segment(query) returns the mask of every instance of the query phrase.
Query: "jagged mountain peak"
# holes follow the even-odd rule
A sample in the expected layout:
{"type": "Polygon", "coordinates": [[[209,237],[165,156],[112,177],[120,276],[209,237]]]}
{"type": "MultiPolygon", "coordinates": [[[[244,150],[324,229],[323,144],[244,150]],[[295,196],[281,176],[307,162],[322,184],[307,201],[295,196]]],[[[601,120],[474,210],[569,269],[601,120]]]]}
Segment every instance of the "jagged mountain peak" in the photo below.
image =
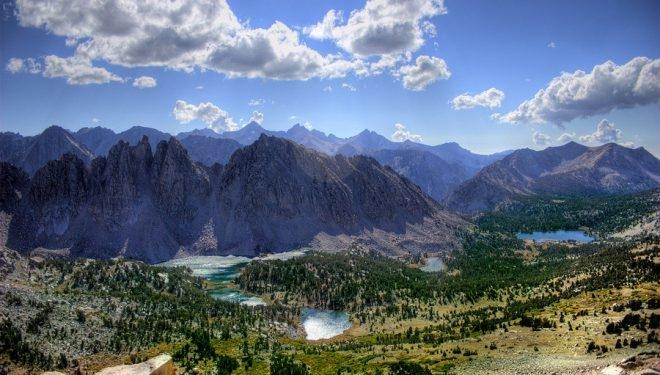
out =
{"type": "Polygon", "coordinates": [[[99,157],[88,167],[75,155],[66,155],[43,166],[29,184],[30,194],[24,195],[12,220],[9,246],[28,251],[34,247],[69,248],[73,256],[109,257],[120,256],[132,257],[154,262],[168,259],[180,251],[208,254],[230,254],[253,255],[263,251],[279,251],[306,246],[322,247],[332,242],[344,246],[358,238],[376,249],[392,253],[433,249],[447,249],[460,246],[456,231],[467,224],[443,210],[414,184],[367,156],[332,156],[306,148],[294,142],[263,134],[252,144],[236,151],[226,166],[203,167],[194,162],[181,142],[173,137],[159,142],[153,156],[146,136],[132,145],[122,140],[113,145],[107,157],[99,157]],[[401,238],[401,242],[390,242],[391,235],[401,238]]]}

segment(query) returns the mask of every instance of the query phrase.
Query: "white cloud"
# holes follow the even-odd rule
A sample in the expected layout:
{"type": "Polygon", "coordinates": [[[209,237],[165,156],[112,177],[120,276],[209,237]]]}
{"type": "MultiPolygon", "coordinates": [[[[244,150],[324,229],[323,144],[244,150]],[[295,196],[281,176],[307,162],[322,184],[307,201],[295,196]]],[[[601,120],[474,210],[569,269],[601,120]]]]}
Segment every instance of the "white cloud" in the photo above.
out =
{"type": "Polygon", "coordinates": [[[203,90],[204,88],[204,86],[200,85],[198,86],[196,86],[195,89],[199,90],[203,90]]]}
{"type": "Polygon", "coordinates": [[[7,64],[6,65],[6,70],[14,74],[24,71],[25,67],[24,66],[24,61],[23,59],[15,58],[10,58],[7,64]]]}
{"type": "Polygon", "coordinates": [[[405,88],[415,91],[420,91],[425,89],[430,84],[440,79],[448,79],[451,75],[451,74],[444,60],[440,58],[423,55],[416,58],[415,64],[402,66],[399,70],[399,74],[403,76],[403,84],[405,88]]]}
{"type": "Polygon", "coordinates": [[[545,134],[535,131],[533,134],[532,138],[535,145],[544,146],[542,145],[547,145],[551,143],[551,137],[545,134]]]}
{"type": "Polygon", "coordinates": [[[76,55],[66,58],[59,57],[54,55],[45,56],[45,68],[43,72],[44,77],[51,78],[65,78],[67,83],[71,85],[103,84],[115,81],[122,82],[122,78],[100,67],[94,67],[89,59],[76,55]]]}
{"type": "Polygon", "coordinates": [[[36,74],[41,73],[42,67],[40,62],[34,58],[21,59],[19,58],[10,58],[6,66],[6,70],[13,74],[26,72],[32,74],[36,74]]]}
{"type": "Polygon", "coordinates": [[[491,88],[475,95],[470,95],[467,93],[455,97],[452,101],[452,106],[454,110],[470,109],[477,106],[486,107],[491,109],[500,107],[505,96],[504,92],[495,88],[491,88]]]}
{"type": "Polygon", "coordinates": [[[312,124],[308,121],[306,121],[303,123],[303,127],[304,127],[309,130],[312,130],[313,128],[312,124]]]}
{"type": "Polygon", "coordinates": [[[291,115],[290,117],[289,115],[289,120],[296,120],[297,118],[297,116],[295,115],[291,115]]]}
{"type": "Polygon", "coordinates": [[[157,82],[155,78],[148,76],[143,76],[136,78],[133,82],[133,86],[141,89],[148,88],[152,88],[157,86],[157,82]]]}
{"type": "Polygon", "coordinates": [[[377,61],[370,64],[369,67],[369,74],[378,75],[382,73],[386,69],[390,69],[397,65],[400,62],[406,60],[410,61],[411,54],[408,54],[406,58],[404,55],[382,55],[377,61]]]}
{"type": "Polygon", "coordinates": [[[253,111],[253,113],[249,121],[250,122],[255,122],[259,124],[263,124],[264,118],[264,114],[258,111],[253,111]]]}
{"type": "Polygon", "coordinates": [[[91,122],[92,121],[94,123],[99,123],[100,121],[100,119],[96,118],[92,118],[91,122]]]}
{"type": "Polygon", "coordinates": [[[367,0],[364,8],[353,10],[344,24],[341,11],[333,10],[328,11],[322,21],[315,25],[304,28],[304,32],[314,39],[329,39],[334,41],[338,46],[346,51],[359,56],[398,54],[415,51],[423,45],[426,35],[435,36],[435,27],[427,19],[446,13],[443,0],[367,0]]]}
{"type": "Polygon", "coordinates": [[[332,92],[333,90],[332,86],[325,86],[322,90],[325,92],[332,92]]]}
{"type": "Polygon", "coordinates": [[[660,99],[660,59],[651,59],[644,57],[637,57],[622,65],[617,65],[610,61],[595,66],[589,74],[579,70],[573,73],[563,73],[551,80],[547,87],[538,91],[533,98],[525,101],[515,110],[499,117],[502,121],[511,123],[528,122],[540,123],[547,122],[561,125],[574,119],[607,113],[615,109],[630,108],[650,104],[656,102],[660,99]]]}
{"type": "Polygon", "coordinates": [[[268,28],[250,28],[247,22],[242,23],[233,12],[225,0],[178,0],[170,1],[148,0],[110,0],[106,1],[64,0],[35,1],[30,0],[16,0],[16,15],[21,26],[43,28],[55,35],[65,37],[68,45],[76,48],[76,55],[84,57],[89,61],[104,60],[112,64],[130,67],[156,66],[188,71],[195,69],[208,69],[223,73],[229,77],[253,77],[288,80],[304,80],[314,77],[343,77],[359,64],[354,61],[348,61],[333,55],[322,55],[299,41],[299,33],[280,22],[276,22],[268,28]]]}
{"type": "Polygon", "coordinates": [[[174,107],[173,112],[176,120],[183,124],[189,123],[194,120],[199,120],[203,122],[211,129],[217,132],[238,130],[238,126],[228,114],[228,113],[213,104],[209,102],[203,103],[196,105],[190,104],[182,100],[177,100],[174,107]]]}
{"type": "Polygon", "coordinates": [[[342,82],[341,87],[349,91],[350,91],[354,92],[358,90],[353,86],[347,83],[343,83],[342,82]]]}
{"type": "Polygon", "coordinates": [[[391,139],[394,141],[400,142],[408,140],[415,142],[421,142],[422,138],[420,135],[411,133],[412,132],[408,131],[404,125],[396,122],[395,127],[395,132],[391,135],[391,139]]]}
{"type": "Polygon", "coordinates": [[[552,42],[548,43],[547,47],[550,48],[554,48],[552,49],[556,48],[556,46],[555,42],[551,41],[552,42]]]}
{"type": "Polygon", "coordinates": [[[580,141],[587,143],[607,143],[611,142],[620,143],[622,139],[622,131],[614,126],[615,125],[604,119],[598,123],[595,131],[591,134],[585,135],[580,137],[580,141]]]}
{"type": "Polygon", "coordinates": [[[562,143],[570,141],[576,138],[576,133],[570,133],[566,132],[562,134],[557,138],[558,143],[559,142],[563,142],[562,143]]]}
{"type": "Polygon", "coordinates": [[[264,104],[266,100],[258,98],[260,99],[251,99],[248,103],[249,106],[260,106],[264,104]]]}

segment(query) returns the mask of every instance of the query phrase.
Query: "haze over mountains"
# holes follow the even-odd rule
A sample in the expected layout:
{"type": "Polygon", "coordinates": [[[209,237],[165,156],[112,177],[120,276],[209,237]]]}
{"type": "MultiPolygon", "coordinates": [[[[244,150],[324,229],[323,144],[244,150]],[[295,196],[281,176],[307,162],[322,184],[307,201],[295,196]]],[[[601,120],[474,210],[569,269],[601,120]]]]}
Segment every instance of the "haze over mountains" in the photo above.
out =
{"type": "Polygon", "coordinates": [[[518,150],[481,170],[478,174],[458,187],[447,199],[447,205],[455,210],[466,213],[473,213],[492,209],[503,203],[521,196],[546,195],[583,195],[616,194],[644,191],[660,186],[660,161],[642,147],[631,149],[612,143],[596,147],[587,147],[574,142],[570,142],[562,146],[550,147],[541,151],[526,149],[518,150]]]}
{"type": "Polygon", "coordinates": [[[159,142],[154,153],[146,136],[134,146],[121,140],[111,148],[107,157],[98,157],[88,165],[76,155],[67,154],[37,170],[28,183],[19,170],[6,164],[2,165],[3,203],[12,214],[7,243],[11,248],[27,250],[39,247],[68,249],[72,255],[99,258],[122,256],[157,262],[172,258],[178,253],[255,255],[264,251],[281,251],[302,246],[322,248],[358,243],[366,247],[388,252],[440,250],[460,247],[458,233],[468,227],[465,222],[444,210],[413,183],[368,157],[331,156],[305,148],[287,140],[263,135],[256,142],[235,152],[227,164],[207,167],[193,161],[182,144],[175,138],[159,142]]]}

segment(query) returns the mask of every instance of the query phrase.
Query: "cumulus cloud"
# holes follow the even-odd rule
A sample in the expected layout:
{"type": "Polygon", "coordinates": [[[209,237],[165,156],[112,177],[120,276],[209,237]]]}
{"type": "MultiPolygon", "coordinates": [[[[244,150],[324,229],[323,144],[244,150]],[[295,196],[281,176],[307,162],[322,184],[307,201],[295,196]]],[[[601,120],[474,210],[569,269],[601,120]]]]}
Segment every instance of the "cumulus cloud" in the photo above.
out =
{"type": "Polygon", "coordinates": [[[349,61],[335,55],[323,55],[300,42],[299,33],[280,22],[276,22],[268,28],[251,28],[237,18],[225,0],[181,0],[169,1],[147,0],[143,1],[129,0],[90,1],[82,0],[52,0],[46,1],[16,0],[16,15],[21,26],[43,28],[55,35],[65,37],[69,46],[76,48],[76,55],[87,57],[88,61],[104,60],[110,63],[127,67],[146,66],[158,66],[187,71],[195,69],[208,69],[220,72],[230,77],[255,77],[288,80],[303,80],[315,77],[342,77],[360,65],[359,60],[349,61]]]}
{"type": "Polygon", "coordinates": [[[402,142],[408,140],[415,142],[421,142],[422,138],[420,135],[411,133],[412,132],[408,131],[404,125],[396,122],[395,127],[395,132],[391,136],[392,141],[402,142]]]}
{"type": "Polygon", "coordinates": [[[551,80],[547,87],[538,91],[533,98],[525,101],[514,110],[501,116],[499,120],[510,123],[529,122],[539,123],[546,122],[561,125],[574,119],[607,113],[615,109],[629,108],[656,103],[660,98],[660,59],[651,59],[644,57],[637,57],[622,65],[617,65],[610,61],[595,66],[590,73],[579,70],[573,73],[563,73],[551,80]]]}
{"type": "Polygon", "coordinates": [[[341,48],[350,53],[361,56],[396,54],[415,51],[423,45],[426,35],[435,36],[435,27],[427,20],[447,12],[442,0],[367,0],[364,8],[353,10],[344,24],[342,11],[332,10],[328,11],[322,20],[315,25],[304,28],[304,32],[313,38],[322,40],[327,39],[332,40],[341,48]]]}
{"type": "Polygon", "coordinates": [[[333,90],[332,86],[325,86],[322,90],[325,92],[332,92],[333,90]]]}
{"type": "Polygon", "coordinates": [[[547,47],[550,48],[554,48],[552,49],[556,48],[556,43],[552,41],[548,43],[547,47]]]}
{"type": "Polygon", "coordinates": [[[67,83],[71,85],[103,84],[115,81],[122,82],[122,78],[108,71],[104,68],[93,66],[91,61],[83,57],[76,55],[66,58],[59,57],[54,55],[45,56],[45,68],[43,72],[43,76],[49,78],[65,78],[67,83]]]}
{"type": "Polygon", "coordinates": [[[24,70],[24,62],[22,59],[16,58],[10,58],[7,64],[6,65],[6,70],[14,74],[21,72],[24,70]]]}
{"type": "Polygon", "coordinates": [[[402,66],[398,72],[403,78],[403,84],[405,88],[415,91],[419,91],[423,90],[432,83],[440,79],[448,79],[451,75],[446,63],[443,59],[440,58],[423,55],[416,58],[415,64],[402,66]]]}
{"type": "Polygon", "coordinates": [[[258,111],[253,111],[253,113],[251,117],[250,118],[249,122],[255,122],[259,124],[262,124],[264,120],[264,114],[258,111]]]}
{"type": "Polygon", "coordinates": [[[354,92],[358,90],[353,86],[347,83],[342,83],[341,87],[349,91],[350,91],[354,92]]]}
{"type": "Polygon", "coordinates": [[[535,131],[532,136],[533,142],[535,145],[544,146],[542,145],[547,145],[551,143],[551,137],[545,134],[535,131]]]}
{"type": "Polygon", "coordinates": [[[42,68],[41,63],[37,59],[31,58],[24,59],[16,58],[10,58],[6,66],[6,70],[13,74],[26,72],[32,74],[37,74],[41,72],[42,68]]]}
{"type": "Polygon", "coordinates": [[[559,142],[567,142],[572,140],[575,139],[576,135],[576,133],[570,133],[566,132],[562,134],[557,138],[558,143],[559,142]]]}
{"type": "Polygon", "coordinates": [[[611,142],[620,143],[622,139],[622,131],[614,126],[615,125],[604,119],[598,123],[595,131],[591,134],[585,135],[580,137],[580,141],[587,143],[607,143],[611,142]]]}
{"type": "Polygon", "coordinates": [[[383,55],[376,61],[369,64],[369,74],[373,75],[377,75],[381,74],[384,70],[393,68],[399,63],[403,61],[410,61],[412,54],[409,53],[405,55],[383,55]]]}
{"type": "Polygon", "coordinates": [[[226,112],[210,102],[201,103],[197,105],[190,104],[182,100],[177,100],[173,110],[173,114],[176,120],[183,124],[189,123],[194,120],[198,120],[204,123],[211,129],[217,132],[238,130],[238,126],[230,116],[226,112]]]}
{"type": "Polygon", "coordinates": [[[495,88],[491,88],[475,95],[471,95],[467,93],[459,95],[452,100],[452,107],[456,110],[470,109],[478,106],[490,108],[492,109],[500,107],[505,96],[504,92],[495,88]]]}
{"type": "Polygon", "coordinates": [[[148,76],[142,76],[135,79],[134,80],[132,85],[135,87],[142,89],[148,88],[152,88],[157,86],[157,82],[155,78],[148,76]]]}
{"type": "Polygon", "coordinates": [[[258,98],[260,99],[251,99],[248,103],[249,106],[260,106],[264,104],[266,100],[258,98]]]}

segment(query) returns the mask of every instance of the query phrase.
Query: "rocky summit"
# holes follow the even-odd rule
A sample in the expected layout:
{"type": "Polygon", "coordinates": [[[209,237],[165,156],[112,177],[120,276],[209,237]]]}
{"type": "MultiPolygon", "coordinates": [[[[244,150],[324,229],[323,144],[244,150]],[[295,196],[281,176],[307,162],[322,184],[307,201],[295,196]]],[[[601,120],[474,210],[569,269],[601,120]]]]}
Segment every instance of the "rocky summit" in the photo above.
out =
{"type": "Polygon", "coordinates": [[[17,169],[7,165],[1,169],[3,179],[11,182],[2,194],[2,204],[12,208],[13,215],[8,227],[7,242],[8,247],[26,251],[39,247],[51,249],[67,249],[71,255],[99,258],[122,256],[154,262],[170,259],[178,253],[255,255],[262,252],[277,252],[299,247],[323,248],[339,244],[363,246],[393,253],[407,251],[440,250],[460,247],[457,234],[467,226],[462,220],[445,211],[416,185],[369,157],[329,156],[283,139],[262,135],[256,142],[235,152],[227,164],[208,167],[193,161],[184,146],[175,138],[159,142],[154,152],[146,136],[134,146],[120,140],[111,148],[106,157],[98,157],[88,164],[75,155],[66,154],[40,168],[29,181],[17,169]]]}

